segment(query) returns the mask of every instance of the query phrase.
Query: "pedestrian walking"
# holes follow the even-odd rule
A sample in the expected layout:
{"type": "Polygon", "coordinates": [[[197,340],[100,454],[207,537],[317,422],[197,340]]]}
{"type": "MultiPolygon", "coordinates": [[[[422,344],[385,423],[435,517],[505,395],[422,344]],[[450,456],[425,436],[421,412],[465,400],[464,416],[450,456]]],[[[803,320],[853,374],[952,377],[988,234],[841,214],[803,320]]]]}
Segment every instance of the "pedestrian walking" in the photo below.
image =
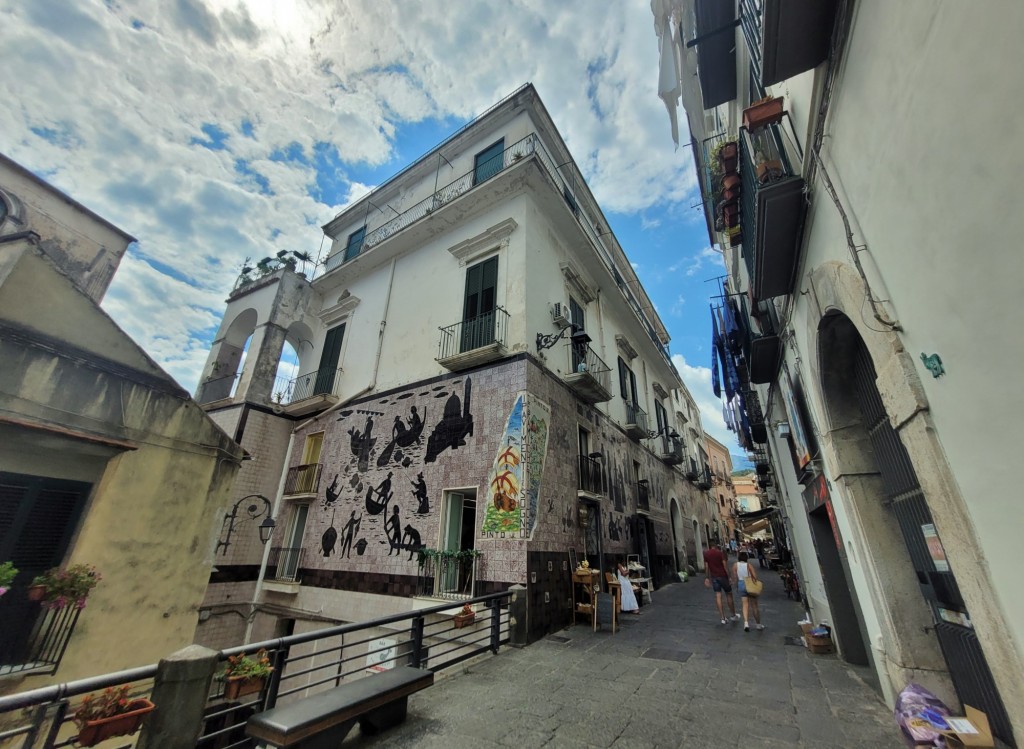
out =
{"type": "Polygon", "coordinates": [[[628,576],[628,570],[620,558],[617,563],[617,578],[620,585],[621,607],[621,611],[639,615],[639,607],[635,591],[633,585],[628,576]]]}
{"type": "Polygon", "coordinates": [[[723,605],[723,594],[727,596],[728,606],[731,611],[730,620],[735,621],[739,619],[735,606],[728,572],[726,568],[726,559],[722,550],[716,547],[712,547],[703,552],[706,578],[705,586],[713,589],[716,596],[716,603],[721,622],[724,626],[727,622],[723,605]]]}
{"type": "Polygon", "coordinates": [[[748,595],[746,587],[746,580],[753,580],[757,582],[758,578],[753,568],[748,562],[749,556],[747,552],[740,552],[738,559],[733,565],[733,577],[737,582],[738,592],[741,598],[744,624],[744,631],[749,633],[749,613],[753,613],[757,630],[763,630],[764,626],[761,622],[758,598],[748,595]]]}

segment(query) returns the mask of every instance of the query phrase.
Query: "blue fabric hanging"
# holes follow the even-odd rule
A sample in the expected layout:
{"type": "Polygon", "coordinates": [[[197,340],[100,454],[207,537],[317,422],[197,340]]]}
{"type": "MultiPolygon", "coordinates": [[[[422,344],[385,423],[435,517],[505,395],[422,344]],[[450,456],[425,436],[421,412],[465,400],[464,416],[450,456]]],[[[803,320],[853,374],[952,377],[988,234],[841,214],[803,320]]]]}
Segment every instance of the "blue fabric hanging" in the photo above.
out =
{"type": "Polygon", "coordinates": [[[718,358],[720,341],[719,343],[718,325],[715,316],[714,307],[711,308],[712,326],[712,359],[711,366],[713,391],[716,397],[721,397],[720,380],[718,358]]]}

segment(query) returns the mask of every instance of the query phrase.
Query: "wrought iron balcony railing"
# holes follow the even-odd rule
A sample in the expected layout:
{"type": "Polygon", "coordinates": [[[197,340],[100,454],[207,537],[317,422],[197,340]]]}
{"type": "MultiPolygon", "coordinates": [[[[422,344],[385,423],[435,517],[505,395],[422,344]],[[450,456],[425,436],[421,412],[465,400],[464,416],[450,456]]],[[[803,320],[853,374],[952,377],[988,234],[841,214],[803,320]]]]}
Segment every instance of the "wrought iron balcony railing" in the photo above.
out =
{"type": "Polygon", "coordinates": [[[683,463],[685,459],[682,442],[677,439],[672,439],[666,435],[660,436],[660,449],[659,458],[666,463],[670,465],[679,465],[683,463]]]}
{"type": "Polygon", "coordinates": [[[636,404],[626,400],[626,428],[635,427],[636,431],[641,432],[646,439],[648,432],[648,414],[636,404]]]}
{"type": "Polygon", "coordinates": [[[424,549],[418,569],[417,584],[417,595],[452,600],[461,600],[473,597],[474,593],[479,553],[473,553],[472,550],[455,552],[449,551],[432,552],[424,549]]]}
{"type": "Polygon", "coordinates": [[[596,495],[607,495],[607,487],[602,463],[600,459],[580,454],[578,466],[578,490],[596,495]]]}
{"type": "Polygon", "coordinates": [[[284,491],[284,496],[289,496],[301,494],[312,494],[318,491],[323,465],[315,462],[315,464],[307,464],[290,467],[287,474],[284,491]]]}
{"type": "Polygon", "coordinates": [[[49,608],[38,602],[28,600],[24,588],[15,588],[5,594],[3,615],[0,619],[5,620],[4,632],[0,640],[0,677],[28,671],[35,675],[52,674],[56,672],[76,627],[81,611],[73,601],[60,608],[49,608]]]}
{"type": "Polygon", "coordinates": [[[565,381],[583,397],[592,403],[603,402],[611,400],[611,370],[589,345],[570,342],[564,347],[567,353],[569,370],[564,377],[565,381]]]}
{"type": "Polygon", "coordinates": [[[444,360],[497,344],[500,348],[505,346],[509,316],[508,312],[499,307],[480,315],[440,328],[441,333],[439,341],[438,360],[444,360]]]}
{"type": "Polygon", "coordinates": [[[266,579],[284,582],[293,582],[297,581],[303,555],[303,547],[273,547],[269,553],[266,579]]]}
{"type": "Polygon", "coordinates": [[[649,510],[650,508],[649,488],[647,480],[641,480],[637,482],[637,493],[638,509],[645,510],[649,510]]]}
{"type": "Polygon", "coordinates": [[[696,481],[699,479],[700,475],[697,464],[695,459],[691,457],[688,461],[687,469],[685,473],[686,478],[691,481],[696,481]]]}
{"type": "Polygon", "coordinates": [[[277,378],[272,395],[274,403],[285,405],[298,402],[319,395],[332,395],[342,368],[322,368],[298,376],[291,379],[277,378]]]}

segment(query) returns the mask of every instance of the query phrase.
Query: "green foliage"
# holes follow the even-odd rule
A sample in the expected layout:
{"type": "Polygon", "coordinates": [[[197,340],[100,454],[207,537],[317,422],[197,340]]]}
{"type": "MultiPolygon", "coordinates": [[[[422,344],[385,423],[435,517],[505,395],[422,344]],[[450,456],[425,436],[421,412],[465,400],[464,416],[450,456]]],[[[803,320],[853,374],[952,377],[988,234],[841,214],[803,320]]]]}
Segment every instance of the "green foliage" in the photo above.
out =
{"type": "Polygon", "coordinates": [[[65,568],[53,568],[33,579],[31,586],[40,585],[44,587],[43,606],[60,609],[73,603],[80,609],[84,608],[86,600],[89,594],[102,578],[94,566],[87,564],[75,564],[65,568]]]}
{"type": "Polygon", "coordinates": [[[249,678],[263,678],[269,676],[273,671],[268,654],[265,649],[261,649],[251,657],[247,655],[230,656],[223,675],[224,678],[234,677],[249,678]]]}
{"type": "Polygon", "coordinates": [[[80,729],[85,728],[86,722],[112,717],[138,709],[139,705],[129,695],[130,685],[123,685],[119,687],[109,687],[100,693],[93,693],[84,697],[83,701],[74,714],[74,721],[80,729]]]}
{"type": "Polygon", "coordinates": [[[18,573],[18,569],[14,567],[12,562],[8,561],[0,564],[0,588],[5,589],[9,587],[18,573]]]}

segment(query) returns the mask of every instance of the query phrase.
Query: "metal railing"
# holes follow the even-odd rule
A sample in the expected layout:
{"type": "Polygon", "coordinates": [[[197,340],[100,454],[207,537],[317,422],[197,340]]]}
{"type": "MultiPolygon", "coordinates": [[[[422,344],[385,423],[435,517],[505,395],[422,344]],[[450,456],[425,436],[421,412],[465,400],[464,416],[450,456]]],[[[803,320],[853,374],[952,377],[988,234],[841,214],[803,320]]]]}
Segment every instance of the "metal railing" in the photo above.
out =
{"type": "Polygon", "coordinates": [[[438,351],[438,360],[443,360],[453,356],[485,347],[494,344],[505,345],[509,315],[502,307],[498,308],[469,319],[441,328],[438,351]]]}
{"type": "Polygon", "coordinates": [[[627,400],[625,403],[626,409],[626,426],[632,425],[646,434],[648,431],[648,414],[636,404],[627,400]]]}
{"type": "Polygon", "coordinates": [[[289,468],[287,473],[284,491],[284,496],[313,493],[318,491],[323,465],[318,463],[294,466],[289,468]]]}
{"type": "Polygon", "coordinates": [[[474,594],[477,571],[477,555],[456,556],[442,552],[437,555],[423,556],[418,567],[417,584],[417,595],[452,600],[462,600],[471,598],[474,594]]]}
{"type": "MultiPolygon", "coordinates": [[[[452,618],[458,610],[450,603],[362,622],[332,626],[306,633],[239,646],[220,652],[218,661],[224,666],[230,657],[266,650],[275,669],[258,693],[228,700],[225,695],[225,681],[218,677],[208,684],[207,704],[196,748],[237,749],[257,746],[255,741],[245,736],[245,723],[250,716],[280,703],[291,702],[370,673],[406,665],[438,672],[490,651],[494,655],[509,639],[509,590],[463,600],[476,609],[474,621],[461,628],[452,618]]],[[[20,746],[47,749],[73,746],[78,733],[71,720],[83,695],[126,684],[130,685],[132,698],[150,697],[160,667],[155,664],[0,697],[0,746],[15,746],[13,739],[20,739],[20,746]]],[[[118,748],[133,745],[135,738],[125,736],[118,748]]]]}
{"type": "Polygon", "coordinates": [[[570,342],[565,345],[569,358],[570,372],[578,374],[587,373],[593,378],[606,390],[610,392],[611,384],[611,370],[589,345],[583,345],[570,342]]]}
{"type": "Polygon", "coordinates": [[[637,493],[638,509],[646,510],[650,510],[649,488],[647,480],[642,480],[637,482],[637,493]]]}
{"type": "Polygon", "coordinates": [[[195,399],[197,403],[204,404],[231,397],[235,381],[239,377],[239,373],[209,378],[203,382],[200,386],[195,399]]]}
{"type": "Polygon", "coordinates": [[[679,463],[684,461],[683,447],[680,440],[674,440],[665,435],[660,436],[661,444],[661,452],[660,454],[662,458],[669,458],[679,463]]]}
{"type": "Polygon", "coordinates": [[[750,59],[750,63],[752,70],[752,78],[757,81],[760,91],[763,40],[762,33],[763,0],[740,0],[739,5],[740,24],[750,59]]]}
{"type": "Polygon", "coordinates": [[[578,466],[578,489],[592,494],[603,495],[607,494],[607,488],[603,466],[599,459],[580,454],[578,466]]]}
{"type": "Polygon", "coordinates": [[[697,481],[700,476],[697,464],[695,459],[692,457],[688,459],[688,463],[685,475],[688,480],[693,481],[697,481]]]}
{"type": "Polygon", "coordinates": [[[280,377],[276,378],[274,388],[271,396],[274,403],[285,405],[303,400],[318,395],[333,394],[335,385],[342,368],[322,368],[288,379],[280,377]]]}
{"type": "Polygon", "coordinates": [[[40,602],[27,600],[25,588],[15,588],[5,594],[3,623],[5,631],[0,636],[0,677],[23,672],[30,672],[35,675],[51,674],[56,672],[76,627],[81,611],[73,602],[59,608],[51,608],[40,602]]]}
{"type": "Polygon", "coordinates": [[[297,581],[303,555],[303,547],[273,547],[269,553],[266,578],[270,580],[285,582],[293,582],[297,581]]]}

